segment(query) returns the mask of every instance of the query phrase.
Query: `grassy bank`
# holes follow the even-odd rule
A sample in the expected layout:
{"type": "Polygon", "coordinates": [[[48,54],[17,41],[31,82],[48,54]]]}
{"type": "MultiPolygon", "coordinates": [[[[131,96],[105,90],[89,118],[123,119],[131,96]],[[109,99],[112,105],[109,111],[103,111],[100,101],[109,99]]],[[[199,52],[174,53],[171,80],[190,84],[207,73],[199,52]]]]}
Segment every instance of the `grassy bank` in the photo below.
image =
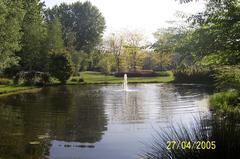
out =
{"type": "MultiPolygon", "coordinates": [[[[122,77],[108,76],[106,76],[99,72],[92,72],[89,71],[85,72],[81,72],[81,78],[85,81],[82,83],[87,84],[115,84],[122,83],[123,79],[122,77]]],[[[168,83],[173,81],[174,80],[173,75],[171,71],[167,71],[167,73],[170,75],[166,76],[161,76],[161,73],[160,76],[152,77],[129,77],[128,80],[129,83],[168,83]]],[[[73,82],[70,80],[66,83],[69,84],[73,84],[77,82],[73,82]]],[[[74,78],[76,78],[75,76],[74,78]]]]}
{"type": "Polygon", "coordinates": [[[21,86],[5,85],[0,85],[0,96],[8,95],[20,92],[31,90],[35,88],[36,88],[38,87],[30,86],[21,86]]]}
{"type": "MultiPolygon", "coordinates": [[[[84,72],[81,72],[80,76],[76,76],[72,77],[68,80],[66,84],[69,85],[88,84],[118,84],[123,82],[123,78],[121,77],[110,76],[106,76],[103,74],[99,72],[95,72],[88,71],[84,72]]],[[[171,71],[166,71],[168,72],[159,72],[159,76],[153,77],[129,77],[128,80],[129,83],[165,83],[172,82],[174,79],[173,75],[171,71]],[[167,73],[168,75],[168,76],[166,75],[167,73]]],[[[38,87],[32,86],[26,86],[6,85],[0,85],[0,96],[16,93],[33,89],[38,87]]],[[[61,83],[57,80],[53,79],[50,85],[57,85],[61,83]]]]}
{"type": "Polygon", "coordinates": [[[220,115],[226,117],[230,118],[231,119],[240,119],[240,93],[237,91],[230,90],[230,91],[223,92],[217,93],[210,97],[209,102],[212,109],[220,115]]]}

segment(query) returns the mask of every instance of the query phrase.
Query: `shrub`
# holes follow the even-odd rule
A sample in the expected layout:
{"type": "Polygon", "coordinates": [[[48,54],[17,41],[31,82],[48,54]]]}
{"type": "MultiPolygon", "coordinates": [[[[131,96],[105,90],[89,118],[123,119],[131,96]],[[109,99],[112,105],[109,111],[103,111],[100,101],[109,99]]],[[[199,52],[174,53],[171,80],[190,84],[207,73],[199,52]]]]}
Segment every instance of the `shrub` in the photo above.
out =
{"type": "Polygon", "coordinates": [[[50,54],[50,61],[49,66],[50,74],[54,77],[58,79],[62,84],[65,84],[66,82],[71,76],[73,72],[73,66],[71,61],[71,57],[69,53],[70,52],[68,52],[64,50],[58,50],[60,51],[55,51],[50,54]]]}
{"type": "Polygon", "coordinates": [[[83,78],[79,78],[78,82],[84,82],[84,79],[83,78]]]}
{"type": "Polygon", "coordinates": [[[14,81],[15,84],[19,84],[32,85],[42,85],[40,86],[48,84],[50,81],[50,75],[47,73],[35,71],[31,71],[29,72],[20,72],[15,76],[14,81]]]}
{"type": "Polygon", "coordinates": [[[157,76],[159,75],[155,72],[151,70],[140,70],[142,71],[132,72],[120,72],[113,74],[117,77],[123,77],[125,73],[126,75],[127,73],[128,77],[152,77],[157,76]]]}
{"type": "Polygon", "coordinates": [[[74,77],[72,77],[71,80],[71,82],[78,82],[78,78],[74,77]]]}
{"type": "Polygon", "coordinates": [[[221,90],[225,90],[232,89],[240,90],[240,66],[238,65],[236,66],[226,66],[220,67],[216,69],[215,77],[216,83],[216,87],[221,90]]]}
{"type": "Polygon", "coordinates": [[[186,67],[184,66],[177,69],[173,71],[174,76],[175,78],[175,82],[195,83],[204,83],[213,84],[214,82],[214,78],[213,73],[214,75],[214,69],[209,68],[201,66],[197,66],[193,65],[195,66],[190,66],[186,67]]]}
{"type": "Polygon", "coordinates": [[[70,81],[73,82],[80,82],[78,83],[84,82],[83,78],[79,77],[72,77],[70,81]]]}
{"type": "Polygon", "coordinates": [[[0,85],[8,85],[12,83],[13,82],[9,79],[4,78],[0,78],[0,85]]]}
{"type": "Polygon", "coordinates": [[[166,71],[160,71],[162,72],[157,72],[157,75],[160,76],[165,77],[170,76],[170,73],[166,71]]]}

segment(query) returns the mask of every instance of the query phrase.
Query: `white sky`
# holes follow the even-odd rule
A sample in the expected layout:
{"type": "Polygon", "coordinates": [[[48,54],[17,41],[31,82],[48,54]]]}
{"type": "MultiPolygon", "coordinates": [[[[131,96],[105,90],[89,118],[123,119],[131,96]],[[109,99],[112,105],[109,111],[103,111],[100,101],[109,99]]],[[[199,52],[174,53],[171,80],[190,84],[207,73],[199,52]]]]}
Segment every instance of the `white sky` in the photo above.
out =
{"type": "MultiPolygon", "coordinates": [[[[149,41],[153,41],[152,33],[157,31],[160,28],[166,27],[170,25],[167,21],[180,20],[176,18],[176,12],[181,11],[188,13],[195,13],[203,10],[204,6],[203,0],[196,2],[189,3],[185,4],[180,4],[179,1],[173,0],[89,0],[93,5],[97,6],[102,13],[105,18],[107,27],[105,33],[105,35],[113,32],[117,32],[125,29],[130,30],[135,30],[140,31],[145,34],[149,41]]],[[[70,3],[78,1],[79,0],[45,0],[46,7],[51,7],[55,5],[63,2],[70,3]]]]}

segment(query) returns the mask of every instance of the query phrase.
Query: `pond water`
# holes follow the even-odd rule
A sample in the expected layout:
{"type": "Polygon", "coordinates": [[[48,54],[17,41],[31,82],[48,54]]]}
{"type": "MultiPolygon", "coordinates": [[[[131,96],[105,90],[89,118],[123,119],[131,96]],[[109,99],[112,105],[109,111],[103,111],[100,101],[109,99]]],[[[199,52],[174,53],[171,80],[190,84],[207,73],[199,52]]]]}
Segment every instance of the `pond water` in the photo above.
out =
{"type": "Polygon", "coordinates": [[[200,85],[149,84],[129,84],[129,92],[121,91],[122,85],[93,85],[54,87],[45,88],[37,93],[27,93],[14,95],[0,98],[0,158],[17,159],[41,159],[45,158],[54,159],[133,159],[138,158],[141,153],[147,149],[145,143],[151,142],[154,133],[164,128],[176,123],[191,124],[196,116],[209,114],[207,100],[209,92],[207,87],[200,85]]]}

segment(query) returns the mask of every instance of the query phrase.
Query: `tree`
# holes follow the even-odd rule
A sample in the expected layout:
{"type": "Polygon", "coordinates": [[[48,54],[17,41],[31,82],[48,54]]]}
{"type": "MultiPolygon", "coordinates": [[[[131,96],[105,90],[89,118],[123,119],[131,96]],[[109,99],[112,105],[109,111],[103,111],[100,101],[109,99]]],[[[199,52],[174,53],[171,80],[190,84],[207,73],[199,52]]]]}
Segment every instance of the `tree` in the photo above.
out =
{"type": "Polygon", "coordinates": [[[128,70],[136,72],[138,70],[142,69],[143,67],[143,63],[144,55],[143,50],[145,49],[146,45],[142,34],[138,32],[126,32],[125,35],[126,40],[124,46],[124,56],[126,57],[125,59],[127,60],[128,70]]]}
{"type": "Polygon", "coordinates": [[[0,72],[1,72],[5,69],[10,67],[18,63],[19,59],[15,54],[15,52],[21,50],[20,41],[22,35],[21,31],[21,27],[24,14],[24,12],[22,8],[22,1],[2,0],[0,2],[0,72]]]}
{"type": "Polygon", "coordinates": [[[39,2],[41,1],[39,0],[31,0],[33,1],[24,0],[24,9],[26,13],[23,20],[22,30],[23,32],[23,36],[21,40],[22,45],[22,49],[18,54],[18,55],[21,59],[20,63],[22,67],[23,70],[30,71],[34,70],[37,71],[43,71],[46,69],[47,57],[46,41],[46,36],[47,32],[44,22],[43,24],[42,10],[43,4],[39,2]]]}
{"type": "Polygon", "coordinates": [[[100,42],[103,32],[105,28],[105,22],[104,18],[100,12],[97,7],[93,6],[89,1],[82,3],[83,2],[78,2],[70,4],[70,5],[63,3],[59,6],[56,6],[51,9],[48,9],[46,12],[47,21],[51,21],[51,20],[56,18],[57,17],[60,19],[62,26],[64,40],[65,46],[69,46],[69,44],[75,45],[74,46],[77,51],[83,50],[81,51],[89,52],[100,42]]]}
{"type": "Polygon", "coordinates": [[[115,64],[114,55],[110,53],[106,53],[102,54],[102,55],[101,59],[98,64],[98,65],[102,70],[105,74],[109,74],[113,71],[115,64]]]}
{"type": "Polygon", "coordinates": [[[50,56],[49,71],[52,76],[56,78],[63,84],[67,83],[66,82],[71,76],[73,72],[73,67],[71,59],[70,53],[65,50],[59,50],[57,51],[51,52],[50,56]]]}
{"type": "MultiPolygon", "coordinates": [[[[218,1],[214,0],[207,1],[206,10],[203,12],[193,16],[188,19],[194,29],[188,39],[188,41],[186,44],[192,48],[191,51],[194,55],[196,57],[200,60],[204,58],[206,60],[210,56],[211,61],[215,64],[219,63],[219,58],[223,60],[220,61],[221,64],[228,64],[235,65],[240,63],[240,45],[239,43],[240,35],[239,31],[240,27],[239,23],[240,17],[240,6],[238,0],[222,0],[218,1]],[[214,59],[218,60],[216,61],[212,61],[213,59],[212,57],[219,57],[214,59]]],[[[183,47],[187,47],[184,44],[183,47]]]]}
{"type": "Polygon", "coordinates": [[[58,18],[56,18],[56,19],[50,22],[49,21],[48,28],[48,32],[47,36],[48,36],[47,42],[48,48],[49,51],[54,50],[55,50],[63,49],[64,46],[62,36],[61,24],[58,18]]]}
{"type": "Polygon", "coordinates": [[[121,57],[123,50],[123,46],[124,40],[122,35],[117,36],[116,34],[111,34],[107,40],[108,46],[109,46],[109,50],[111,51],[114,56],[116,64],[116,71],[119,72],[120,70],[120,63],[121,57]]]}
{"type": "Polygon", "coordinates": [[[192,54],[193,47],[189,43],[189,38],[191,35],[191,29],[186,27],[182,28],[183,27],[170,27],[165,29],[161,29],[154,33],[154,38],[155,36],[156,42],[152,45],[152,49],[154,49],[155,54],[153,55],[156,57],[157,63],[161,70],[164,66],[170,66],[173,68],[180,65],[190,65],[192,64],[194,60],[192,54]]]}

